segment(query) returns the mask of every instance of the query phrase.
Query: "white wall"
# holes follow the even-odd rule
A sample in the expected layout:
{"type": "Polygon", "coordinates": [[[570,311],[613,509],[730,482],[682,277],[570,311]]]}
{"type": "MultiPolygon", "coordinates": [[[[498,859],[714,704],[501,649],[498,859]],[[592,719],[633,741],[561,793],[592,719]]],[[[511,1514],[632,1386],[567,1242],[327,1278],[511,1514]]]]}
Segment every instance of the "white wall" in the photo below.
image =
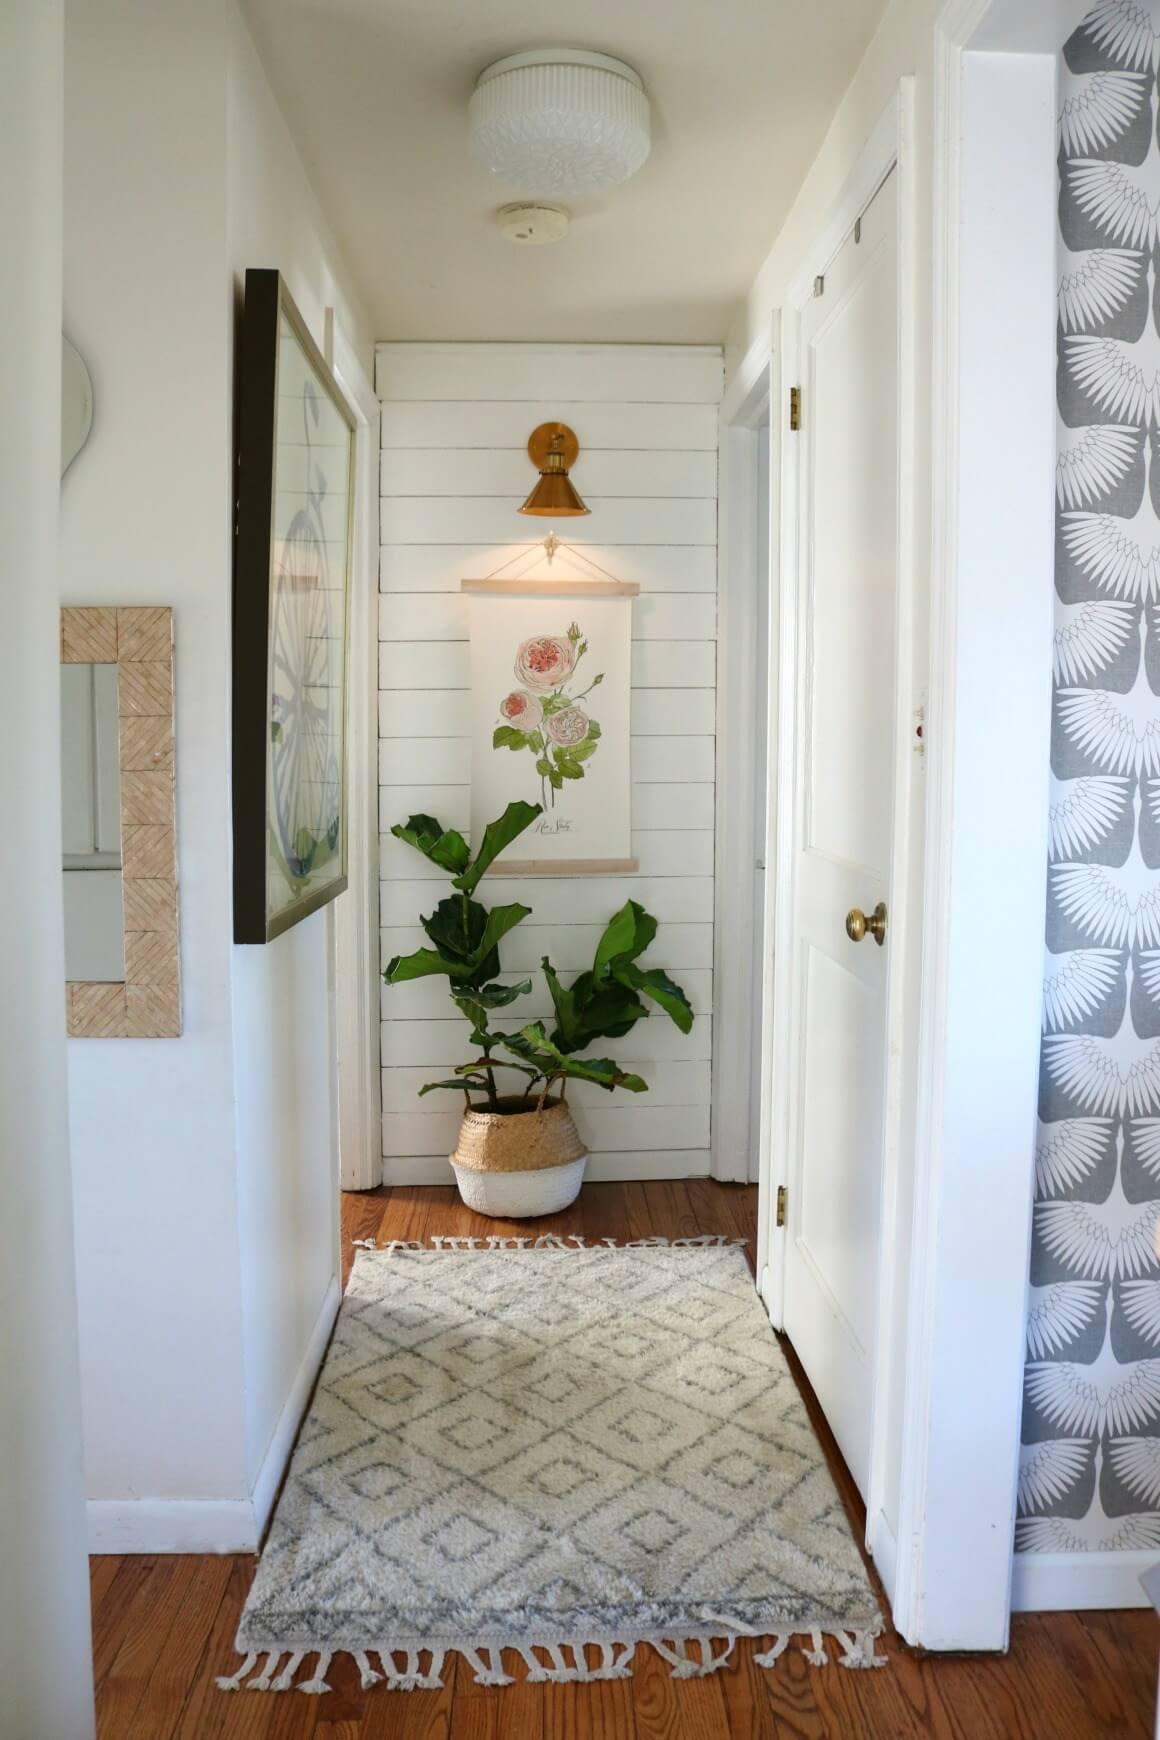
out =
{"type": "MultiPolygon", "coordinates": [[[[556,532],[620,578],[641,583],[632,611],[633,847],[641,872],[623,877],[488,879],[488,900],[523,899],[534,912],[502,946],[505,970],[531,970],[536,990],[520,1004],[524,1020],[551,1014],[537,969],[543,952],[565,973],[588,967],[602,925],[629,896],[640,901],[662,921],[649,960],[672,971],[690,995],[698,1016],[688,1037],[660,1017],[639,1025],[617,1050],[618,1061],[641,1069],[651,1089],[638,1099],[580,1085],[571,1095],[596,1179],[707,1175],[709,1169],[712,1035],[717,407],[721,390],[721,356],[712,348],[390,344],[377,347],[377,389],[382,405],[380,685],[380,793],[383,959],[421,944],[418,915],[439,897],[439,873],[386,830],[417,810],[463,829],[469,811],[468,650],[459,579],[486,576],[542,539],[550,524],[521,518],[516,511],[535,478],[526,453],[527,436],[543,420],[563,420],[576,430],[582,449],[573,477],[592,516],[559,524],[556,532]],[[437,692],[438,706],[416,707],[416,694],[437,692]]],[[[445,1096],[415,1097],[429,1075],[468,1058],[466,1026],[450,1006],[442,980],[424,980],[382,991],[384,1177],[389,1181],[450,1180],[447,1162],[462,1111],[445,1096]]],[[[588,573],[561,551],[554,572],[588,573]]],[[[550,571],[529,561],[522,574],[550,571]]]]}
{"type": "MultiPolygon", "coordinates": [[[[252,1485],[316,1328],[334,1307],[339,1272],[336,1108],[332,1102],[333,1079],[330,996],[331,914],[319,911],[268,946],[233,949],[233,1020],[245,1352],[247,1467],[252,1485]]],[[[232,3],[227,9],[228,283],[224,283],[236,341],[246,266],[278,266],[320,349],[325,348],[325,310],[329,307],[370,370],[370,328],[305,174],[244,22],[232,3]]]]}
{"type": "Polygon", "coordinates": [[[0,573],[0,684],[9,711],[0,749],[0,793],[11,824],[0,839],[0,949],[7,993],[0,1004],[0,1597],[0,1729],[23,1740],[90,1740],[94,1729],[88,1580],[85,1559],[77,1326],[65,1089],[63,914],[57,892],[61,847],[57,585],[60,430],[61,198],[63,8],[59,0],[9,0],[0,12],[0,225],[8,252],[0,279],[0,371],[8,413],[0,424],[0,519],[5,531],[0,573]]]}
{"type": "Polygon", "coordinates": [[[230,870],[229,744],[233,352],[237,272],[247,263],[284,266],[318,337],[324,298],[346,312],[367,355],[367,330],[231,0],[70,0],[66,34],[65,325],[94,373],[94,435],[68,474],[61,501],[64,603],[165,603],[175,607],[178,831],[184,1028],[172,1041],[71,1041],[69,1051],[88,1489],[92,1522],[105,1546],[242,1545],[255,1538],[252,1489],[334,1273],[333,1194],[335,1183],[325,991],[324,921],[316,918],[264,950],[233,948],[230,870]]]}

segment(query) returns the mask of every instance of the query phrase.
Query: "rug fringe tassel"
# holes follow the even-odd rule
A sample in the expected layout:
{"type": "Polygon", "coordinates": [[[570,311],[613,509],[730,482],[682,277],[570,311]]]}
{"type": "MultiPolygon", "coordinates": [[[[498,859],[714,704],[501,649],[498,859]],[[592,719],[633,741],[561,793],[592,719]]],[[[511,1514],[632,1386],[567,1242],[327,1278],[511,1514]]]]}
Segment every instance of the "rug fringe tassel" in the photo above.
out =
{"type": "Polygon", "coordinates": [[[696,1639],[700,1650],[699,1660],[689,1653],[687,1640],[674,1640],[671,1650],[666,1642],[654,1641],[653,1646],[672,1667],[671,1677],[678,1679],[707,1676],[718,1671],[731,1657],[736,1641],[736,1634],[728,1634],[725,1643],[725,1649],[718,1655],[714,1655],[711,1639],[707,1636],[700,1636],[696,1639]]]}
{"type": "MultiPolygon", "coordinates": [[[[888,1660],[874,1650],[878,1626],[851,1631],[807,1626],[775,1635],[739,1625],[689,1637],[648,1640],[670,1667],[674,1680],[714,1675],[732,1659],[738,1636],[774,1637],[770,1649],[754,1652],[755,1664],[771,1670],[796,1636],[809,1636],[810,1646],[800,1651],[811,1666],[825,1667],[830,1660],[823,1643],[823,1629],[838,1645],[840,1666],[854,1670],[884,1667],[888,1660]]],[[[423,1671],[420,1650],[380,1646],[376,1650],[383,1671],[375,1670],[367,1650],[351,1651],[364,1691],[381,1682],[390,1690],[442,1689],[446,1656],[457,1652],[472,1669],[476,1684],[500,1688],[517,1682],[504,1668],[501,1649],[492,1645],[458,1645],[454,1650],[432,1649],[429,1668],[423,1671]]],[[[632,1677],[637,1641],[585,1645],[572,1642],[511,1646],[524,1661],[524,1683],[584,1683],[632,1677]],[[599,1650],[599,1661],[590,1665],[587,1651],[599,1650]]],[[[314,1674],[295,1688],[315,1696],[330,1690],[325,1677],[335,1651],[295,1649],[280,1672],[276,1672],[284,1651],[250,1651],[235,1675],[216,1678],[220,1690],[288,1691],[294,1687],[294,1677],[307,1654],[318,1653],[314,1674]],[[260,1671],[249,1678],[262,1656],[260,1671]]]]}
{"type": "Polygon", "coordinates": [[[306,1652],[298,1650],[292,1653],[286,1666],[272,1683],[271,1689],[275,1691],[284,1691],[292,1688],[295,1674],[300,1666],[306,1652]]]}
{"type": "Polygon", "coordinates": [[[460,1652],[472,1667],[476,1683],[485,1686],[503,1686],[513,1684],[513,1679],[502,1670],[502,1655],[499,1650],[490,1648],[477,1650],[465,1647],[460,1652]]]}
{"type": "Polygon", "coordinates": [[[240,1690],[243,1681],[252,1670],[258,1658],[257,1652],[252,1652],[247,1654],[240,1669],[233,1676],[218,1676],[216,1680],[217,1688],[225,1692],[234,1692],[240,1690]]]}
{"type": "Polygon", "coordinates": [[[317,1666],[313,1677],[301,1683],[297,1688],[301,1692],[310,1695],[320,1695],[330,1691],[332,1687],[326,1682],[325,1675],[332,1659],[332,1651],[320,1651],[317,1666]]]}
{"type": "Polygon", "coordinates": [[[576,1253],[603,1248],[642,1249],[651,1248],[721,1248],[744,1247],[748,1242],[747,1238],[720,1234],[708,1234],[670,1239],[658,1236],[620,1242],[610,1236],[591,1243],[578,1235],[543,1234],[536,1237],[490,1235],[484,1238],[454,1235],[435,1235],[430,1245],[414,1240],[391,1239],[380,1246],[373,1237],[350,1240],[352,1248],[390,1255],[398,1251],[455,1251],[539,1250],[550,1249],[576,1253]]]}

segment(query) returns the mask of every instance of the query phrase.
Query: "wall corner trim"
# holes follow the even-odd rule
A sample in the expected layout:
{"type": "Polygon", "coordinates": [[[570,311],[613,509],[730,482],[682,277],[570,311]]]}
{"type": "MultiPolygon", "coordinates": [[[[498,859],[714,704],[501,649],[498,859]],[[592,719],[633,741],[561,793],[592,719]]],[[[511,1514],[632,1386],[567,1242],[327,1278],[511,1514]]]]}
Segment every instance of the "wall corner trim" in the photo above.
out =
{"type": "Polygon", "coordinates": [[[256,1546],[264,1533],[309,1400],[330,1339],[341,1301],[341,1291],[338,1277],[332,1275],[301,1361],[257,1474],[251,1496],[256,1546]]]}

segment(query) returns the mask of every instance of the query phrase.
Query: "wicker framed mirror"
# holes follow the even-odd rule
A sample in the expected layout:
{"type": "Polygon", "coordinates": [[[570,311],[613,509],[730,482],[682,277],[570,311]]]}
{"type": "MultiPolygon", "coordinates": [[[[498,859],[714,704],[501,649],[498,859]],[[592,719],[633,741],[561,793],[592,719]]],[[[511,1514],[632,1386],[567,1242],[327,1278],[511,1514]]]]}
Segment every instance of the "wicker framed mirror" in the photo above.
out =
{"type": "Polygon", "coordinates": [[[75,1038],[166,1038],[181,1034],[180,957],[175,829],[175,754],[173,612],[165,607],[67,608],[61,611],[63,860],[66,948],[67,1030],[75,1038]]]}

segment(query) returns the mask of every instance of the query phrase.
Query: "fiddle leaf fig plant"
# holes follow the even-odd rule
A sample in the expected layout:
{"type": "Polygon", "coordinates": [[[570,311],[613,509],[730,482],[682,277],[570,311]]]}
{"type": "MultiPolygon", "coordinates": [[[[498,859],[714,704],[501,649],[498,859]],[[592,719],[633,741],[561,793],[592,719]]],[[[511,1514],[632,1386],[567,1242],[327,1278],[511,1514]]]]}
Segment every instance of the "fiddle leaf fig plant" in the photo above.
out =
{"type": "Polygon", "coordinates": [[[532,991],[531,979],[502,984],[499,943],[532,912],[519,901],[488,909],[473,898],[480,879],[507,846],[541,813],[543,806],[516,801],[487,826],[474,859],[465,838],[428,815],[415,815],[390,831],[451,875],[452,894],[439,901],[431,915],[419,920],[431,946],[391,959],[382,976],[391,986],[436,974],[447,978],[451,1001],[470,1024],[471,1042],[482,1054],[447,1078],[425,1084],[419,1094],[447,1088],[463,1092],[470,1107],[472,1091],[484,1092],[488,1109],[515,1112],[541,1107],[554,1085],[578,1078],[609,1090],[647,1091],[647,1082],[607,1058],[579,1056],[598,1041],[623,1037],[655,1005],[685,1033],[691,1029],[694,1014],[685,992],[662,970],[641,968],[636,962],[656,937],[657,921],[638,903],[629,899],[608,923],[598,942],[592,966],[565,987],[547,955],[540,963],[556,1020],[549,1031],[543,1021],[530,1022],[514,1032],[491,1030],[491,1016],[532,991]],[[499,1096],[495,1076],[496,1068],[512,1069],[525,1077],[523,1096],[499,1096]]]}

